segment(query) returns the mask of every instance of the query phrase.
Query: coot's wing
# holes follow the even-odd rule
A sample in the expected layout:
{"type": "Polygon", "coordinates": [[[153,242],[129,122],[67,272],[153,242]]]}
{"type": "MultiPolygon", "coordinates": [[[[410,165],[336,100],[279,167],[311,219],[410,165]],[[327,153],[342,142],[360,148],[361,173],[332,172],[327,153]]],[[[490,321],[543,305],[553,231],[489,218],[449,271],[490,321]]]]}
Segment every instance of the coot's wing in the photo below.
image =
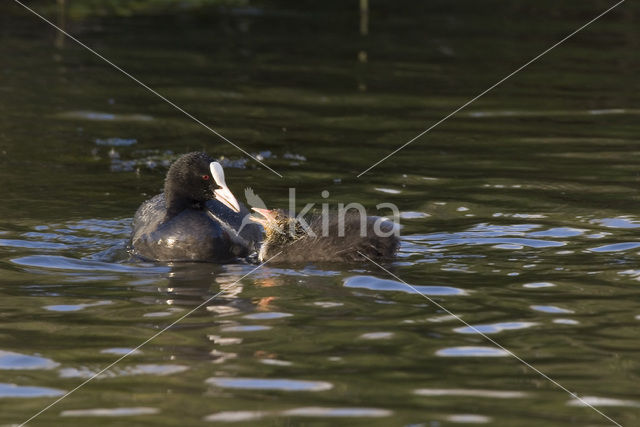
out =
{"type": "Polygon", "coordinates": [[[157,229],[164,218],[166,213],[166,207],[164,194],[159,194],[142,203],[136,212],[133,219],[131,240],[134,242],[142,235],[147,234],[157,229]]]}
{"type": "Polygon", "coordinates": [[[206,207],[212,215],[220,221],[225,223],[230,228],[234,230],[242,240],[246,241],[246,244],[250,251],[256,250],[262,240],[263,230],[260,225],[250,220],[251,212],[241,203],[239,203],[240,208],[240,212],[234,212],[220,202],[214,199],[206,202],[206,207]]]}
{"type": "Polygon", "coordinates": [[[142,234],[133,242],[134,248],[134,253],[146,259],[158,261],[196,261],[223,262],[248,255],[249,251],[245,242],[238,239],[233,231],[226,224],[213,220],[205,210],[188,209],[162,224],[157,229],[142,234]]]}

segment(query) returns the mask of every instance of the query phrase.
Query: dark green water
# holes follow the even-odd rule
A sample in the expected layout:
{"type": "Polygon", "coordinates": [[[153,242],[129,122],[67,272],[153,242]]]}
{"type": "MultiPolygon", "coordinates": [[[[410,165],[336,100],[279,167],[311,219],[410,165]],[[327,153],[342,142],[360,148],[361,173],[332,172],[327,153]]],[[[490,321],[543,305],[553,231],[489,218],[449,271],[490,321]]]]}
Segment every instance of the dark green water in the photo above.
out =
{"type": "Polygon", "coordinates": [[[253,154],[259,153],[283,178],[271,173],[68,39],[61,47],[52,28],[9,0],[0,10],[0,424],[19,424],[221,290],[217,298],[33,420],[29,425],[209,425],[215,422],[237,425],[354,425],[443,426],[465,424],[512,426],[612,425],[608,421],[374,265],[266,266],[242,279],[255,265],[159,264],[128,263],[124,249],[133,212],[142,201],[160,190],[167,163],[183,152],[202,149],[227,160],[227,182],[240,200],[249,185],[272,207],[287,207],[289,187],[295,188],[299,205],[327,202],[319,194],[327,189],[331,204],[361,202],[374,212],[377,203],[394,202],[403,211],[402,248],[391,271],[624,426],[637,425],[640,417],[640,302],[639,214],[640,112],[638,5],[627,2],[359,179],[356,175],[613,4],[608,2],[372,2],[368,37],[361,36],[357,1],[299,5],[296,10],[274,5],[204,10],[153,16],[87,18],[66,23],[68,31],[253,154]]]}

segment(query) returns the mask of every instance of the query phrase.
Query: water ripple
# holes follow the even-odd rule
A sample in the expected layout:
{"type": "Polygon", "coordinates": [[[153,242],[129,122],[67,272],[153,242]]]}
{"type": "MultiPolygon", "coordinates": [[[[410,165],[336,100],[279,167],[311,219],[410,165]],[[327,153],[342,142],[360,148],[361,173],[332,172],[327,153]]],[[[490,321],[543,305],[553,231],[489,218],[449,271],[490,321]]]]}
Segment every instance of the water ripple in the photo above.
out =
{"type": "Polygon", "coordinates": [[[289,313],[273,312],[264,312],[262,313],[256,313],[250,314],[243,316],[244,318],[249,319],[276,319],[280,318],[289,317],[293,315],[289,313]]]}
{"type": "MultiPolygon", "coordinates": [[[[168,364],[164,365],[156,364],[141,364],[130,367],[117,367],[101,374],[100,378],[111,377],[117,377],[137,375],[156,375],[161,376],[170,375],[183,372],[189,369],[189,367],[181,365],[174,365],[168,364]]],[[[64,368],[59,370],[59,376],[62,378],[92,378],[98,371],[87,368],[64,368]]]]}
{"type": "MultiPolygon", "coordinates": [[[[579,116],[606,115],[624,115],[626,114],[635,115],[639,114],[640,110],[620,108],[611,108],[607,109],[575,110],[525,110],[507,110],[485,111],[472,111],[460,113],[460,116],[465,116],[475,118],[513,117],[548,117],[579,116]]],[[[555,139],[545,138],[549,140],[553,141],[555,139]]],[[[542,138],[536,138],[536,140],[542,140],[542,138]]]]}
{"type": "Polygon", "coordinates": [[[561,308],[556,306],[548,305],[533,305],[529,307],[536,311],[540,311],[540,312],[557,314],[574,313],[574,311],[567,309],[561,308]]]}
{"type": "Polygon", "coordinates": [[[480,333],[489,334],[498,333],[507,330],[522,329],[531,327],[537,324],[533,322],[504,322],[506,323],[501,323],[478,325],[474,325],[457,328],[454,329],[455,332],[465,334],[475,334],[480,333]]]}
{"type": "Polygon", "coordinates": [[[270,330],[271,328],[270,326],[260,325],[236,325],[238,326],[233,326],[223,327],[221,330],[225,332],[253,332],[257,331],[270,330]]]}
{"type": "Polygon", "coordinates": [[[293,391],[325,391],[333,388],[332,384],[328,382],[322,381],[294,380],[290,379],[271,379],[249,378],[221,377],[213,377],[206,380],[205,383],[225,388],[249,389],[258,390],[270,390],[293,391]]]}
{"type": "Polygon", "coordinates": [[[430,216],[430,214],[422,212],[409,211],[405,211],[400,213],[400,218],[403,219],[420,219],[425,218],[430,216]]]}
{"type": "Polygon", "coordinates": [[[444,286],[419,286],[413,285],[413,288],[401,282],[387,279],[380,279],[373,276],[353,276],[344,280],[344,286],[351,288],[361,288],[379,291],[398,291],[413,294],[417,293],[427,295],[467,295],[467,292],[459,288],[444,286]]]}
{"type": "Polygon", "coordinates": [[[451,239],[442,240],[438,242],[441,246],[464,245],[499,245],[504,244],[511,245],[515,245],[523,247],[542,248],[565,246],[564,242],[535,239],[519,238],[453,238],[451,239]]]}
{"type": "Polygon", "coordinates": [[[442,349],[437,351],[435,355],[447,357],[504,357],[510,354],[506,351],[495,347],[477,346],[461,346],[459,347],[453,347],[442,349]]]}
{"type": "Polygon", "coordinates": [[[289,366],[293,365],[293,363],[289,361],[274,359],[261,359],[260,362],[266,365],[279,366],[289,366]]]}
{"type": "Polygon", "coordinates": [[[482,424],[490,422],[493,418],[482,415],[474,414],[453,414],[447,416],[445,420],[456,423],[465,423],[482,424]]]}
{"type": "Polygon", "coordinates": [[[345,304],[340,302],[324,301],[317,301],[312,304],[323,308],[332,308],[342,306],[345,304]]]}
{"type": "Polygon", "coordinates": [[[54,269],[81,271],[103,271],[127,273],[160,273],[169,271],[169,267],[159,266],[139,267],[115,263],[110,263],[77,259],[61,256],[35,255],[31,255],[10,260],[15,264],[28,267],[36,267],[54,269]]]}
{"type": "Polygon", "coordinates": [[[559,318],[553,320],[553,323],[559,324],[572,325],[576,325],[580,323],[580,322],[573,319],[569,319],[559,318]]]}
{"type": "Polygon", "coordinates": [[[574,399],[570,400],[566,405],[573,406],[596,406],[629,407],[633,407],[640,408],[640,402],[629,400],[622,400],[613,398],[609,398],[592,396],[585,396],[580,398],[582,400],[574,399]]]}
{"type": "Polygon", "coordinates": [[[356,417],[361,418],[365,417],[372,418],[392,416],[393,412],[389,410],[376,408],[352,407],[302,407],[281,411],[224,411],[212,414],[204,418],[205,421],[220,422],[231,422],[254,421],[269,416],[306,417],[356,417]]]}
{"type": "Polygon", "coordinates": [[[63,249],[67,249],[70,247],[65,244],[40,241],[33,241],[13,239],[0,239],[0,246],[9,247],[14,247],[35,249],[58,250],[63,249]]]}
{"type": "Polygon", "coordinates": [[[618,216],[620,217],[611,218],[595,219],[590,222],[596,223],[608,228],[618,228],[622,229],[635,228],[640,228],[640,223],[628,216],[618,216]]]}
{"type": "Polygon", "coordinates": [[[27,370],[46,369],[44,370],[52,369],[60,365],[58,363],[50,359],[37,356],[26,355],[9,351],[0,350],[0,370],[27,370]]]}
{"type": "Polygon", "coordinates": [[[220,422],[234,422],[251,421],[260,419],[271,414],[270,412],[264,411],[224,411],[209,415],[204,418],[205,421],[220,422]]]}
{"type": "Polygon", "coordinates": [[[110,138],[99,138],[95,139],[96,145],[116,147],[130,146],[136,144],[138,140],[131,138],[125,138],[114,137],[110,138]]]}
{"type": "Polygon", "coordinates": [[[66,305],[54,305],[44,306],[43,308],[50,311],[62,312],[66,312],[79,311],[89,307],[97,306],[106,305],[112,304],[112,301],[100,301],[93,303],[80,304],[70,305],[72,304],[66,305]]]}
{"type": "Polygon", "coordinates": [[[100,351],[100,353],[104,354],[125,355],[123,354],[131,355],[135,355],[140,354],[143,352],[142,351],[138,349],[128,348],[123,348],[118,347],[114,348],[110,348],[106,349],[100,351]]]}
{"type": "Polygon", "coordinates": [[[48,397],[57,397],[66,393],[62,390],[52,388],[33,386],[23,386],[7,383],[0,383],[0,398],[25,398],[48,397]]]}
{"type": "Polygon", "coordinates": [[[98,408],[90,409],[68,410],[63,411],[59,414],[62,416],[75,417],[116,417],[127,416],[150,415],[159,413],[161,411],[157,408],[145,407],[130,407],[126,408],[98,408]]]}
{"type": "Polygon", "coordinates": [[[578,236],[583,234],[588,230],[569,227],[559,227],[555,228],[552,228],[548,230],[533,232],[528,234],[529,236],[536,237],[549,237],[560,238],[573,237],[578,236]]]}
{"type": "Polygon", "coordinates": [[[536,237],[572,237],[583,233],[583,230],[565,227],[556,228],[548,230],[533,232],[532,230],[542,227],[537,224],[498,225],[483,223],[474,226],[467,231],[452,233],[441,232],[422,235],[403,236],[405,240],[428,243],[437,247],[464,245],[493,245],[497,248],[508,249],[520,249],[524,247],[541,248],[565,246],[567,242],[541,239],[536,237]]]}
{"type": "Polygon", "coordinates": [[[369,333],[365,333],[359,336],[360,339],[373,340],[382,340],[389,339],[393,338],[394,334],[391,332],[373,332],[369,333]]]}
{"type": "Polygon", "coordinates": [[[289,416],[318,417],[386,417],[392,415],[392,411],[384,409],[372,408],[361,408],[351,407],[341,408],[319,407],[302,407],[282,412],[282,415],[289,416]]]}
{"type": "Polygon", "coordinates": [[[589,249],[589,251],[594,252],[617,252],[629,250],[634,249],[640,247],[640,242],[625,242],[623,243],[619,243],[607,245],[589,249]]]}
{"type": "Polygon", "coordinates": [[[475,397],[496,398],[500,399],[517,398],[527,397],[528,393],[520,391],[494,390],[481,389],[414,389],[414,394],[425,396],[464,396],[475,397]]]}
{"type": "Polygon", "coordinates": [[[139,114],[116,114],[93,111],[68,111],[54,115],[58,118],[65,119],[96,121],[132,122],[147,122],[155,120],[152,116],[139,114]]]}
{"type": "Polygon", "coordinates": [[[556,285],[552,283],[548,282],[534,282],[530,283],[527,283],[522,285],[522,287],[527,288],[538,288],[555,287],[556,285]]]}
{"type": "Polygon", "coordinates": [[[374,190],[385,193],[390,194],[400,194],[401,192],[400,190],[387,188],[374,188],[374,190]]]}

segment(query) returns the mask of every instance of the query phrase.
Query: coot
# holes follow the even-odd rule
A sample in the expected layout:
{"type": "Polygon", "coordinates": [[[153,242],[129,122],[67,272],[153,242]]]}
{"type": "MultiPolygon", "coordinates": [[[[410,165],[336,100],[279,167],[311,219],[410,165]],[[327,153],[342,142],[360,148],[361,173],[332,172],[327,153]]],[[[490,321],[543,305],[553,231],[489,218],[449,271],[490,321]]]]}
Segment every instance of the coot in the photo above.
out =
{"type": "Polygon", "coordinates": [[[371,259],[380,260],[393,258],[399,246],[399,241],[396,226],[393,222],[377,217],[364,217],[353,211],[346,211],[341,222],[339,213],[332,213],[326,218],[315,216],[306,220],[304,226],[298,219],[288,216],[283,210],[271,210],[252,208],[262,216],[252,219],[264,226],[265,234],[259,253],[259,261],[265,261],[275,256],[273,262],[288,262],[292,263],[311,262],[354,262],[367,260],[362,254],[371,259]]]}
{"type": "Polygon", "coordinates": [[[172,164],[165,179],[164,192],[144,202],[138,209],[134,217],[130,248],[133,254],[146,260],[161,261],[196,261],[223,262],[239,257],[243,257],[255,250],[263,232],[258,224],[242,225],[242,219],[251,213],[236,200],[226,184],[222,166],[206,154],[201,152],[194,152],[183,155],[172,164]]]}

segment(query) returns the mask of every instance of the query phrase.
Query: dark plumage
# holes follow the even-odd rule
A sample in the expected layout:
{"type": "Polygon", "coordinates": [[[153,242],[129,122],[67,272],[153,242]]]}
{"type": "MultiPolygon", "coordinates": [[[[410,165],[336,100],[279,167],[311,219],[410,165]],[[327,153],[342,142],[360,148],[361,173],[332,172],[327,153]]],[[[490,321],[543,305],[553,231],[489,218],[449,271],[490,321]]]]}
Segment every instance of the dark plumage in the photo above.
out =
{"type": "Polygon", "coordinates": [[[226,185],[221,165],[204,153],[193,152],[182,156],[172,164],[165,179],[164,192],[144,202],[135,213],[130,246],[133,254],[148,260],[161,261],[199,261],[222,262],[247,255],[257,247],[262,231],[257,224],[247,224],[238,233],[244,217],[250,213],[245,207],[239,204],[226,185]]]}
{"type": "Polygon", "coordinates": [[[265,230],[265,235],[259,254],[260,261],[266,261],[278,254],[272,261],[277,263],[318,262],[347,262],[366,261],[362,254],[371,259],[380,260],[393,258],[399,246],[399,240],[396,227],[393,222],[377,217],[363,217],[352,211],[346,211],[342,227],[337,213],[330,214],[323,224],[323,216],[316,216],[307,220],[308,229],[298,220],[289,216],[282,210],[253,209],[263,217],[253,219],[262,224],[265,230]],[[364,225],[364,234],[360,228],[364,225]],[[341,228],[344,232],[340,233],[341,228]]]}

